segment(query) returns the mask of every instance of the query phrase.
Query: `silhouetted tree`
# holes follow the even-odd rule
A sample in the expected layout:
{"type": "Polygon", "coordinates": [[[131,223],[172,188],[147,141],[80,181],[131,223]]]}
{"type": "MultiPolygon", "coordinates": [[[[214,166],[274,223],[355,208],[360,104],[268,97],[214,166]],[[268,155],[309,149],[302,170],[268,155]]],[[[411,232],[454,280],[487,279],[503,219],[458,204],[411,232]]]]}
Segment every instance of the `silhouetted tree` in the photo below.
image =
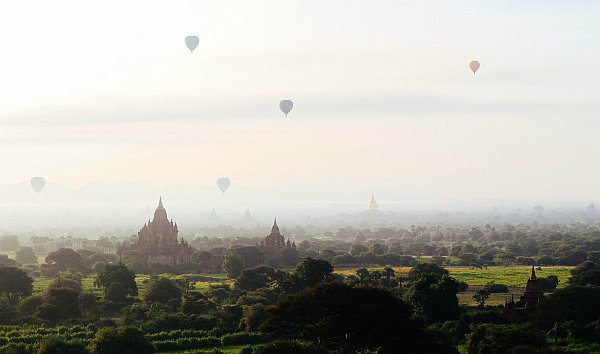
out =
{"type": "Polygon", "coordinates": [[[15,267],[8,267],[0,265],[0,295],[2,295],[10,302],[14,302],[23,297],[31,295],[33,290],[33,279],[28,276],[24,271],[15,267]]]}
{"type": "Polygon", "coordinates": [[[135,272],[130,271],[124,264],[120,263],[115,265],[107,264],[104,271],[99,274],[98,275],[94,283],[95,285],[103,288],[106,293],[106,290],[111,284],[116,282],[121,284],[127,291],[129,295],[134,296],[138,295],[138,290],[137,285],[135,281],[135,272]]]}

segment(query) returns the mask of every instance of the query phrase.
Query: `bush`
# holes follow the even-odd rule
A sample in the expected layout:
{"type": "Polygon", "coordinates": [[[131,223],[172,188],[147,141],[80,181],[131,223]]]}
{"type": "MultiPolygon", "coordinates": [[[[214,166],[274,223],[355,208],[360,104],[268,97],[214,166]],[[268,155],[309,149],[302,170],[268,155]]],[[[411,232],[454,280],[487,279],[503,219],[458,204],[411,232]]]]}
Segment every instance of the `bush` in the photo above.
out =
{"type": "Polygon", "coordinates": [[[81,342],[73,341],[66,341],[62,339],[55,337],[45,337],[36,347],[35,353],[38,354],[86,354],[89,352],[81,342]]]}
{"type": "Polygon", "coordinates": [[[106,288],[105,292],[105,296],[106,300],[117,302],[125,302],[127,299],[127,290],[121,283],[117,282],[112,282],[110,286],[106,288]]]}
{"type": "Polygon", "coordinates": [[[485,287],[484,288],[490,293],[508,293],[509,291],[508,287],[506,285],[502,284],[497,284],[492,281],[492,282],[487,283],[485,287]]]}
{"type": "Polygon", "coordinates": [[[306,354],[324,354],[328,352],[325,349],[325,348],[317,346],[311,343],[295,340],[279,340],[257,347],[254,352],[256,354],[278,354],[283,353],[306,354]]]}
{"type": "Polygon", "coordinates": [[[243,332],[234,333],[226,334],[221,337],[221,341],[223,346],[229,346],[251,344],[256,344],[265,343],[267,340],[265,335],[259,333],[243,332]]]}
{"type": "Polygon", "coordinates": [[[138,329],[130,327],[119,327],[117,328],[104,328],[98,331],[95,337],[90,343],[90,352],[93,354],[110,354],[117,353],[140,354],[153,354],[155,349],[151,342],[145,337],[143,332],[138,329]]]}
{"type": "Polygon", "coordinates": [[[20,305],[20,309],[23,313],[28,314],[34,314],[36,311],[38,306],[40,306],[44,301],[44,299],[42,295],[32,295],[22,300],[20,305]]]}
{"type": "Polygon", "coordinates": [[[542,348],[547,346],[545,333],[538,329],[525,325],[506,325],[485,324],[472,327],[472,332],[468,335],[466,345],[467,353],[472,354],[484,353],[491,354],[501,354],[510,353],[512,349],[518,346],[528,346],[536,348],[542,348]]]}

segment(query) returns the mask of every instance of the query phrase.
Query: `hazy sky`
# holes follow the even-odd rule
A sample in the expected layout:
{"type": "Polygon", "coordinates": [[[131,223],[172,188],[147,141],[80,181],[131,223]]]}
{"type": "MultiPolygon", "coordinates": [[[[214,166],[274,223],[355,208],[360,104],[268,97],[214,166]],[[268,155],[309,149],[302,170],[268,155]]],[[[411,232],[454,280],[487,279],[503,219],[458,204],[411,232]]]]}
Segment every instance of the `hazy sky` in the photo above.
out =
{"type": "Polygon", "coordinates": [[[92,182],[138,182],[155,184],[211,185],[219,176],[231,177],[232,183],[253,188],[300,184],[338,184],[345,188],[396,189],[404,193],[433,193],[455,198],[600,199],[600,20],[600,2],[592,1],[202,1],[53,1],[3,2],[0,6],[0,167],[0,183],[18,183],[39,175],[51,182],[76,187],[92,182]],[[288,119],[278,110],[278,101],[291,98],[296,104],[288,119]],[[183,44],[186,35],[198,35],[201,43],[192,55],[183,44]],[[476,76],[467,69],[470,60],[479,60],[482,66],[476,76]]]}

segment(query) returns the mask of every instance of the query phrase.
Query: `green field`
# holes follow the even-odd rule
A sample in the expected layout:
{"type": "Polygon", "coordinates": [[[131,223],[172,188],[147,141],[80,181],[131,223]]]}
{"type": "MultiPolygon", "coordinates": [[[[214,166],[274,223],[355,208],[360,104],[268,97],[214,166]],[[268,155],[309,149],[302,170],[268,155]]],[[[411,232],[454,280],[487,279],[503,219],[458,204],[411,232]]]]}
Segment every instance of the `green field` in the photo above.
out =
{"type": "MultiPolygon", "coordinates": [[[[494,266],[487,269],[472,269],[469,267],[446,267],[452,277],[460,281],[464,281],[470,286],[483,286],[491,281],[511,287],[516,288],[524,288],[531,271],[531,267],[523,266],[504,267],[502,266],[494,266]]],[[[192,282],[196,289],[205,290],[211,285],[218,284],[226,284],[233,285],[233,280],[227,278],[225,274],[222,273],[218,274],[208,274],[164,275],[174,279],[179,279],[184,278],[192,282]]],[[[537,277],[546,277],[550,275],[555,275],[560,279],[559,287],[563,287],[570,276],[570,270],[574,267],[556,266],[552,267],[544,267],[540,270],[536,270],[537,277]]],[[[34,293],[41,293],[52,279],[43,277],[36,277],[34,280],[34,293]]],[[[94,279],[92,275],[84,278],[82,283],[84,290],[100,295],[100,289],[93,286],[94,279]]],[[[142,294],[151,276],[143,275],[138,275],[136,278],[140,294],[142,294]]],[[[355,275],[357,268],[336,268],[335,273],[345,276],[355,275]]],[[[409,267],[394,267],[395,275],[406,277],[411,268],[409,267]]],[[[369,267],[369,270],[380,270],[384,267],[369,267]]]]}
{"type": "MultiPolygon", "coordinates": [[[[527,266],[514,266],[510,267],[498,266],[494,266],[487,269],[473,269],[469,267],[445,267],[449,272],[450,275],[459,281],[464,281],[470,286],[483,286],[491,281],[513,287],[524,288],[531,272],[531,267],[527,266]]],[[[550,267],[544,267],[540,270],[536,270],[537,277],[546,277],[550,275],[555,275],[560,279],[559,287],[563,287],[570,276],[570,270],[574,267],[560,266],[554,266],[550,267]]],[[[358,268],[339,268],[334,272],[345,276],[354,275],[358,268]]],[[[411,268],[409,267],[393,267],[396,275],[407,276],[411,268]]],[[[382,270],[384,267],[369,267],[368,270],[382,270]]]]}

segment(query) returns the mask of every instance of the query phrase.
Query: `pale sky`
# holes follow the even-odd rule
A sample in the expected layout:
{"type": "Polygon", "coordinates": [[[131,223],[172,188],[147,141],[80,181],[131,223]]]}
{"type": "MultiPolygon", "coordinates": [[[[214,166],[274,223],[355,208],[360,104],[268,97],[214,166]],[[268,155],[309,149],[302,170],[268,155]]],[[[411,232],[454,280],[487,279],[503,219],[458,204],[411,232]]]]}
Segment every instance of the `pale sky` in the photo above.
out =
{"type": "Polygon", "coordinates": [[[50,182],[78,188],[91,182],[134,182],[162,185],[213,185],[218,177],[228,176],[234,184],[252,188],[300,184],[339,184],[345,188],[396,189],[402,193],[432,193],[454,198],[600,199],[600,2],[593,1],[197,1],[52,1],[1,2],[0,7],[0,164],[0,183],[19,183],[41,175],[50,182]],[[279,110],[278,101],[291,98],[295,105],[287,119],[279,110]],[[192,55],[184,44],[185,36],[197,35],[201,42],[192,55]],[[479,60],[482,66],[474,77],[467,66],[471,60],[479,60]]]}

